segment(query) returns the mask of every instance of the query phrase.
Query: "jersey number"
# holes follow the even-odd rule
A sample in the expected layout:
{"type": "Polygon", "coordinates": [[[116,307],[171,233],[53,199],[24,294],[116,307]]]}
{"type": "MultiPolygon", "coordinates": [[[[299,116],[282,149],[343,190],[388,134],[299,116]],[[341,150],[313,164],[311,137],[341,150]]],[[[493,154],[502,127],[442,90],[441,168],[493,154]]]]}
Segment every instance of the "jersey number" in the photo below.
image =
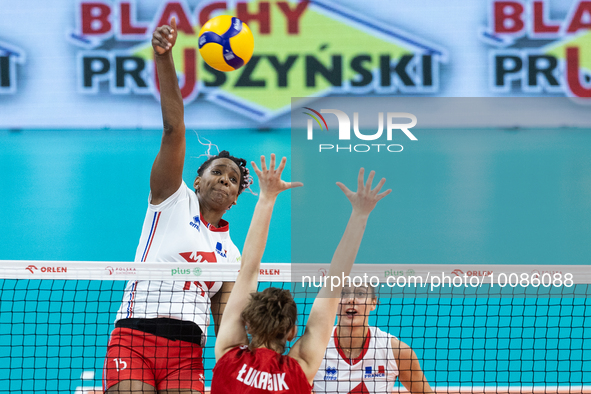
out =
{"type": "Polygon", "coordinates": [[[127,363],[121,359],[114,358],[113,360],[115,363],[116,368],[118,372],[127,368],[127,363]]]}

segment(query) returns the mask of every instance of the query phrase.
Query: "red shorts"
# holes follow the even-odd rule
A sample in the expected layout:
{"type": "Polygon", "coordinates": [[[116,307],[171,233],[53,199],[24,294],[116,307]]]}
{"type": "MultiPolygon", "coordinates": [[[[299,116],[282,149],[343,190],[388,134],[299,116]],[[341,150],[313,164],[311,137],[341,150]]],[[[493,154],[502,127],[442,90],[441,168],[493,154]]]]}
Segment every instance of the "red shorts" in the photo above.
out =
{"type": "Polygon", "coordinates": [[[151,385],[159,391],[169,389],[191,389],[204,393],[204,371],[202,359],[202,347],[196,344],[179,340],[175,341],[128,328],[115,328],[111,335],[108,347],[103,373],[103,389],[106,390],[110,387],[124,380],[138,380],[151,385]]]}

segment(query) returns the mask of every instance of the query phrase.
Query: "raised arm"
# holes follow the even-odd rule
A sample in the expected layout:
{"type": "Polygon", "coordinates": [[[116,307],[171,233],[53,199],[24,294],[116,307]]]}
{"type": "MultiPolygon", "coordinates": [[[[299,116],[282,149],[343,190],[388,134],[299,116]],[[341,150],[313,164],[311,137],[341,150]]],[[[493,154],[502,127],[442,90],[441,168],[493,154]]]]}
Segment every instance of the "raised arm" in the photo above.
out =
{"type": "Polygon", "coordinates": [[[170,26],[166,25],[157,28],[153,34],[152,43],[155,54],[155,60],[160,90],[162,115],[163,119],[163,135],[160,150],[153,164],[150,180],[150,186],[152,198],[151,203],[156,205],[164,201],[178,189],[182,182],[182,176],[185,153],[185,131],[183,102],[177,78],[172,55],[172,49],[176,41],[177,36],[176,21],[173,16],[170,26]]]}
{"type": "Polygon", "coordinates": [[[355,194],[341,183],[337,183],[352,204],[353,210],[342,238],[333,256],[328,274],[328,286],[321,289],[312,307],[304,334],[294,345],[289,354],[298,361],[309,381],[312,381],[320,365],[330,338],[341,294],[343,283],[333,287],[330,278],[335,277],[340,277],[349,275],[360,245],[368,218],[376,203],[391,192],[391,190],[379,193],[386,179],[382,179],[375,188],[371,189],[374,174],[373,170],[364,185],[364,168],[359,171],[358,182],[358,189],[355,194]]]}
{"type": "Polygon", "coordinates": [[[434,393],[427,380],[422,370],[418,359],[414,351],[406,344],[395,338],[391,338],[393,353],[397,363],[399,371],[399,382],[412,394],[432,394],[434,393]]]}
{"type": "Polygon", "coordinates": [[[214,332],[217,338],[221,322],[222,317],[224,313],[230,295],[234,285],[234,282],[224,282],[222,286],[218,292],[211,298],[211,311],[213,319],[214,325],[214,332]]]}
{"type": "Polygon", "coordinates": [[[216,360],[220,359],[226,352],[237,346],[248,344],[246,332],[240,315],[249,302],[249,294],[257,291],[258,278],[261,260],[265,249],[272,212],[277,197],[281,192],[294,187],[302,186],[301,182],[284,182],[280,177],[286,163],[286,157],[283,158],[278,168],[275,170],[275,155],[271,154],[270,169],[266,167],[265,157],[261,156],[261,169],[259,170],[255,163],[250,162],[258,178],[261,190],[245,242],[242,254],[240,271],[237,278],[224,311],[223,317],[216,340],[215,349],[216,360]]]}

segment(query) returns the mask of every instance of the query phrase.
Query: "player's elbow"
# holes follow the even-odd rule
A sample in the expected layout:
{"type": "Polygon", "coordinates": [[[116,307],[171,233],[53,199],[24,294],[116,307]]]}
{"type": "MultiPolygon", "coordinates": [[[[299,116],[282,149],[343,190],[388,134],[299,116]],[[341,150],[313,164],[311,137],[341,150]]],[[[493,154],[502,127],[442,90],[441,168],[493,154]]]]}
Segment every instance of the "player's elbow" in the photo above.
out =
{"type": "Polygon", "coordinates": [[[172,135],[177,131],[178,127],[175,127],[172,123],[168,121],[164,121],[163,124],[163,134],[167,136],[172,135]]]}

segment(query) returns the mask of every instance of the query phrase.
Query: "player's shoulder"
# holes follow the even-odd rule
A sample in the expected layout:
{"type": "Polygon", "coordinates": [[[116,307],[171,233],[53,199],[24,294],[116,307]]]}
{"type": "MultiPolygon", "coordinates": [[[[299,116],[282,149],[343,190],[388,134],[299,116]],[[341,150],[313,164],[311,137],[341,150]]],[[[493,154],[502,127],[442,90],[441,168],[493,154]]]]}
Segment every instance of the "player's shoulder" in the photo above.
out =
{"type": "Polygon", "coordinates": [[[285,372],[289,372],[296,380],[300,380],[305,382],[305,387],[309,386],[309,382],[303,367],[299,360],[291,356],[287,355],[279,355],[279,357],[283,362],[285,372]]]}
{"type": "Polygon", "coordinates": [[[386,339],[388,340],[392,338],[396,338],[395,336],[386,331],[382,330],[378,327],[372,326],[369,327],[370,333],[370,335],[375,338],[386,339]]]}
{"type": "Polygon", "coordinates": [[[252,357],[255,358],[260,365],[267,366],[272,369],[276,369],[292,373],[299,374],[298,370],[303,372],[298,359],[288,354],[286,355],[278,353],[274,350],[265,348],[259,348],[252,352],[252,357]]]}
{"type": "Polygon", "coordinates": [[[390,340],[390,344],[392,353],[398,362],[406,360],[410,360],[413,359],[414,351],[409,345],[404,342],[393,336],[390,340]]]}
{"type": "Polygon", "coordinates": [[[216,364],[220,364],[220,365],[224,363],[231,362],[234,360],[242,358],[251,354],[248,351],[248,345],[241,345],[228,349],[220,358],[216,364]]]}
{"type": "Polygon", "coordinates": [[[383,349],[383,351],[390,352],[395,356],[408,347],[406,344],[401,341],[395,336],[386,331],[382,330],[378,327],[371,326],[369,327],[370,333],[370,340],[373,341],[373,345],[369,345],[377,349],[383,349]]]}
{"type": "MultiPolygon", "coordinates": [[[[238,248],[231,239],[229,239],[230,249],[235,257],[237,261],[234,262],[239,262],[241,261],[241,256],[240,251],[238,248]]],[[[235,261],[231,261],[233,262],[235,261]]]]}
{"type": "Polygon", "coordinates": [[[191,202],[196,204],[198,210],[198,200],[196,194],[188,187],[184,181],[182,181],[179,187],[173,194],[169,196],[164,200],[157,204],[153,204],[152,197],[151,191],[148,200],[150,210],[151,209],[161,211],[181,201],[192,200],[191,202]]]}

